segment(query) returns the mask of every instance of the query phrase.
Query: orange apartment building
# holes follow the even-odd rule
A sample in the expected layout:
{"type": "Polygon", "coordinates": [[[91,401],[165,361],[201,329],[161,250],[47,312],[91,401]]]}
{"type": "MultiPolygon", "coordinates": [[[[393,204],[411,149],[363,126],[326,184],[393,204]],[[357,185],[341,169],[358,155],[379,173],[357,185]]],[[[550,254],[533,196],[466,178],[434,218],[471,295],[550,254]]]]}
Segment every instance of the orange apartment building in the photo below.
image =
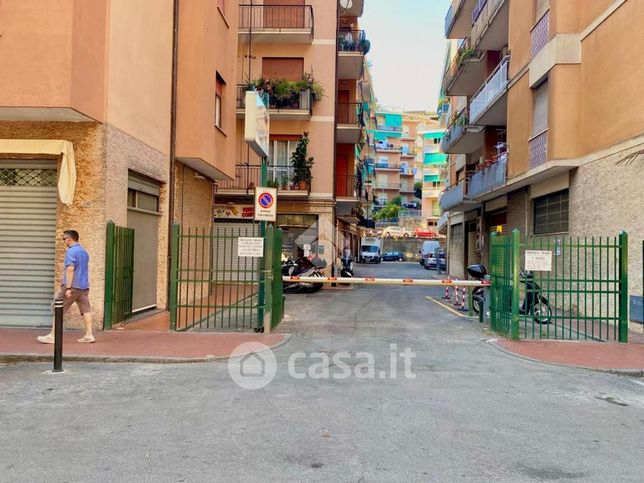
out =
{"type": "Polygon", "coordinates": [[[147,1],[115,0],[4,0],[0,5],[0,61],[5,68],[0,73],[0,245],[3,260],[0,266],[0,325],[45,326],[51,323],[50,304],[54,287],[60,280],[64,248],[61,236],[63,229],[76,229],[91,256],[90,271],[91,297],[97,328],[102,326],[105,277],[106,225],[109,220],[135,230],[134,249],[133,311],[166,307],[169,222],[174,221],[193,226],[211,226],[214,180],[232,178],[235,174],[235,84],[238,78],[236,60],[238,0],[155,0],[153,9],[147,1]]]}
{"type": "Polygon", "coordinates": [[[291,256],[307,255],[317,253],[326,260],[330,269],[335,258],[335,246],[344,246],[346,239],[357,244],[354,208],[358,199],[356,180],[355,145],[360,141],[362,128],[360,121],[361,106],[357,99],[357,80],[361,78],[364,59],[364,33],[357,29],[357,18],[362,14],[363,1],[354,1],[350,9],[343,9],[339,2],[324,0],[266,0],[239,6],[236,93],[236,122],[230,133],[235,139],[235,172],[232,180],[218,182],[215,196],[216,222],[242,224],[252,216],[253,189],[260,184],[261,161],[255,153],[249,150],[244,141],[244,98],[246,90],[253,89],[269,93],[270,133],[270,154],[268,162],[268,184],[278,188],[278,224],[284,231],[284,254],[291,256]],[[308,155],[314,158],[311,183],[306,185],[292,183],[293,171],[290,157],[305,132],[309,137],[308,155]]]}
{"type": "Polygon", "coordinates": [[[450,155],[449,187],[441,197],[441,207],[449,213],[450,251],[450,272],[463,277],[465,265],[485,259],[489,231],[500,226],[504,232],[517,228],[528,234],[564,234],[572,236],[614,236],[623,229],[629,232],[629,295],[640,295],[642,284],[641,241],[644,237],[643,194],[641,177],[643,157],[636,154],[644,148],[644,117],[639,99],[644,66],[632,57],[633,47],[643,42],[644,3],[634,0],[454,0],[446,18],[446,37],[461,40],[444,77],[445,94],[452,97],[451,122],[441,148],[450,155]]]}

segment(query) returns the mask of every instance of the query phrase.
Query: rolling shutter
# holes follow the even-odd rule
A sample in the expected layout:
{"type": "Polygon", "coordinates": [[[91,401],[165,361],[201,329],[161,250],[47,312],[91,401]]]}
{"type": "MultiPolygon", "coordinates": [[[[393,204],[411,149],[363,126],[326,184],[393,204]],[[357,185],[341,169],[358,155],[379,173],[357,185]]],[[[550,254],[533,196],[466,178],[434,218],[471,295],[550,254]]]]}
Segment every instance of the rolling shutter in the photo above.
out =
{"type": "Polygon", "coordinates": [[[0,257],[0,326],[20,326],[24,327],[51,326],[52,317],[51,304],[53,297],[55,266],[55,247],[57,192],[57,170],[54,162],[32,162],[14,161],[0,163],[0,257]]]}
{"type": "Polygon", "coordinates": [[[217,220],[213,227],[213,272],[212,277],[214,281],[221,283],[256,280],[259,268],[259,258],[241,258],[237,256],[238,250],[238,237],[260,237],[259,224],[250,222],[228,222],[217,220]]]}

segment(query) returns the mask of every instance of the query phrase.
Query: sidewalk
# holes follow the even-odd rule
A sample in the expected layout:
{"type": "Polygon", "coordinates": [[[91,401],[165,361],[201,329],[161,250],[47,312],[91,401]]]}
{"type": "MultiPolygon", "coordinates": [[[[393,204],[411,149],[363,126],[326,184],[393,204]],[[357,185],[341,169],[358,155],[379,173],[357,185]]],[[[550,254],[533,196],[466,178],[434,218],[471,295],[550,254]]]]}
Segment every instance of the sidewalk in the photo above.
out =
{"type": "MultiPolygon", "coordinates": [[[[178,333],[174,332],[124,331],[96,331],[96,343],[84,344],[76,342],[83,334],[78,331],[65,331],[63,342],[63,360],[110,362],[140,362],[161,363],[184,362],[201,362],[227,358],[236,347],[243,343],[250,342],[260,343],[274,349],[288,340],[288,334],[220,333],[178,333]]],[[[47,330],[13,329],[0,329],[0,362],[53,360],[53,345],[37,343],[36,336],[45,334],[47,330]]]]}
{"type": "Polygon", "coordinates": [[[515,341],[504,339],[491,339],[490,343],[502,351],[523,358],[539,362],[583,368],[640,377],[644,377],[644,343],[631,343],[626,344],[594,342],[542,340],[533,340],[515,341]]]}

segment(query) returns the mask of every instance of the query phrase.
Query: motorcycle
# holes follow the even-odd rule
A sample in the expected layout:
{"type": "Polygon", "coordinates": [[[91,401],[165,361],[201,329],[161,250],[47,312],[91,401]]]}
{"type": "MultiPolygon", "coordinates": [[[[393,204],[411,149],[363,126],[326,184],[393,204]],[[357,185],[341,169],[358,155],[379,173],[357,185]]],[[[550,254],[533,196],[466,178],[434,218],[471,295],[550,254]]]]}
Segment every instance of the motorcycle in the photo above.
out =
{"type": "MultiPolygon", "coordinates": [[[[301,257],[296,259],[288,258],[282,265],[281,270],[282,276],[318,277],[324,277],[322,270],[327,264],[323,261],[315,263],[307,258],[301,257]]],[[[316,292],[322,288],[323,283],[317,283],[293,281],[293,282],[283,282],[283,293],[312,293],[316,292]]]]}
{"type": "MultiPolygon", "coordinates": [[[[340,259],[340,263],[339,272],[341,278],[352,278],[354,275],[354,266],[353,259],[350,252],[346,251],[340,259]]],[[[348,285],[347,283],[342,285],[348,285]]]]}
{"type": "MultiPolygon", "coordinates": [[[[541,288],[534,279],[534,274],[531,272],[526,272],[520,271],[520,283],[526,284],[526,293],[524,298],[520,305],[519,312],[522,315],[530,314],[538,324],[549,324],[552,316],[552,310],[547,299],[541,293],[541,288]]],[[[472,293],[473,312],[479,313],[483,308],[485,300],[485,292],[483,287],[476,287],[472,293]]],[[[484,265],[478,264],[467,267],[468,274],[475,279],[482,281],[488,273],[484,265]]]]}

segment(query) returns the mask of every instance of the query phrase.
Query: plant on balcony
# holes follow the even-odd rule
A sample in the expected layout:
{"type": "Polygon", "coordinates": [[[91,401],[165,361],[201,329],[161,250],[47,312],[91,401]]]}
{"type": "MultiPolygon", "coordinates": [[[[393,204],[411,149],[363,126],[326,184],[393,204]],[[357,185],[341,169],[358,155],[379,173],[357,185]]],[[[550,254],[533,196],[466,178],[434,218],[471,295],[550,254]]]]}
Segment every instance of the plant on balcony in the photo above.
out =
{"type": "Polygon", "coordinates": [[[475,57],[476,53],[476,50],[472,48],[464,48],[459,54],[458,61],[459,67],[463,67],[469,59],[475,57]]]}
{"type": "Polygon", "coordinates": [[[397,204],[392,201],[379,210],[374,215],[374,220],[393,219],[397,219],[401,208],[401,204],[397,204]]]}
{"type": "Polygon", "coordinates": [[[267,79],[261,78],[247,82],[244,86],[244,91],[253,90],[269,94],[269,107],[279,109],[296,109],[300,107],[301,93],[310,90],[313,103],[321,100],[324,96],[324,89],[320,83],[314,79],[311,73],[305,73],[301,81],[291,81],[284,79],[267,79]]]}
{"type": "Polygon", "coordinates": [[[305,190],[311,185],[312,177],[312,167],[314,163],[314,157],[308,157],[308,146],[310,141],[308,132],[304,132],[302,137],[299,141],[294,152],[291,156],[290,161],[293,168],[293,173],[291,181],[298,189],[305,190]]]}
{"type": "Polygon", "coordinates": [[[279,188],[279,181],[275,179],[270,179],[266,182],[266,186],[272,188],[279,188]]]}

